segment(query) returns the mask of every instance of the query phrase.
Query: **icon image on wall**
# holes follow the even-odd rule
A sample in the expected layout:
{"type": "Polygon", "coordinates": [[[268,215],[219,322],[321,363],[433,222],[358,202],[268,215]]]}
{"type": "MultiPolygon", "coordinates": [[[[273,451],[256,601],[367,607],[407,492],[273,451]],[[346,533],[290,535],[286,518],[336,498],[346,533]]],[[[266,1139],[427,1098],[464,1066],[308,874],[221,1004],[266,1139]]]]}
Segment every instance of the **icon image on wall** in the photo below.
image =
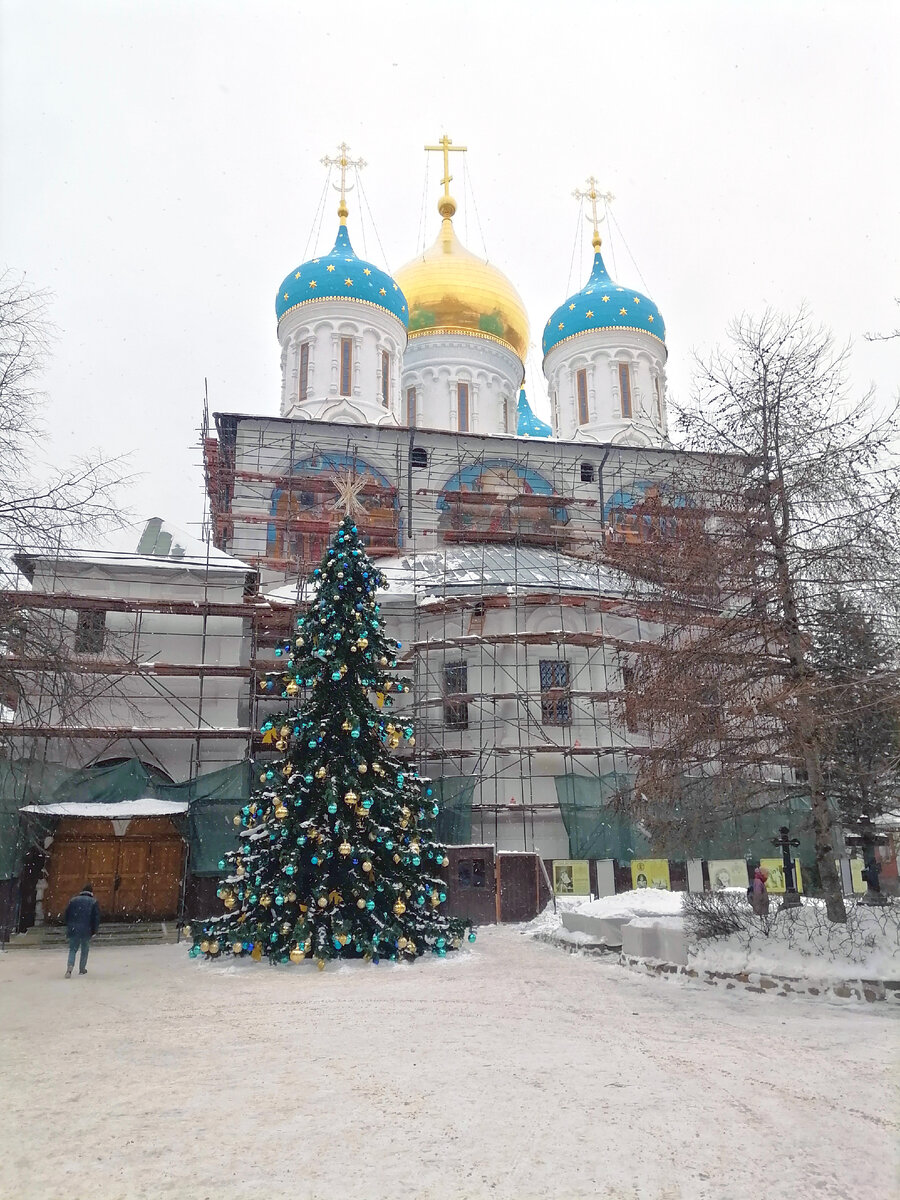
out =
{"type": "Polygon", "coordinates": [[[746,860],[741,859],[736,860],[708,860],[709,881],[711,890],[720,890],[726,888],[739,888],[745,890],[749,884],[749,878],[746,860]]]}
{"type": "MultiPolygon", "coordinates": [[[[768,870],[767,890],[770,894],[775,893],[783,893],[787,890],[783,864],[781,858],[765,858],[760,860],[760,866],[768,870]]],[[[801,866],[799,860],[793,860],[795,879],[795,885],[798,892],[803,893],[801,866]]]]}
{"type": "Polygon", "coordinates": [[[587,860],[555,860],[553,864],[553,882],[554,890],[557,895],[590,895],[589,868],[587,860]]]}
{"type": "Polygon", "coordinates": [[[671,890],[668,860],[633,860],[631,864],[632,885],[635,890],[650,888],[664,890],[671,890]]]}

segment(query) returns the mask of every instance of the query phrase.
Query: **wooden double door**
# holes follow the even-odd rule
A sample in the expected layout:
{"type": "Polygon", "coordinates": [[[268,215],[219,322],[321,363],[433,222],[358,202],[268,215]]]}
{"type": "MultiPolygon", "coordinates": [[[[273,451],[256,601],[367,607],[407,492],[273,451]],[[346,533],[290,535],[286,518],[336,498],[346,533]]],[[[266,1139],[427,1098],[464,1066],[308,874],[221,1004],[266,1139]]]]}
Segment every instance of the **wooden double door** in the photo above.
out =
{"type": "Polygon", "coordinates": [[[60,820],[50,851],[48,882],[43,901],[44,920],[52,922],[60,921],[69,899],[90,881],[104,921],[167,919],[177,917],[186,845],[169,818],[134,818],[123,827],[115,821],[73,818],[60,820]]]}

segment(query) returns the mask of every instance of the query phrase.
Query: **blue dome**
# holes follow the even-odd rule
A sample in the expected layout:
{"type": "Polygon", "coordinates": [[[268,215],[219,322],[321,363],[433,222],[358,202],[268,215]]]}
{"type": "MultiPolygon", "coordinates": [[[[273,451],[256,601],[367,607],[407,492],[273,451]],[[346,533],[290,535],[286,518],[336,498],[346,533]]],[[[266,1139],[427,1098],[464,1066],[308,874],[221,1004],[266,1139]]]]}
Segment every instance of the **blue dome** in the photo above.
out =
{"type": "Polygon", "coordinates": [[[647,333],[664,342],[665,330],[663,319],[655,303],[639,292],[620,286],[609,277],[599,249],[595,253],[592,272],[584,288],[570,297],[556,309],[548,321],[543,334],[542,344],[544,356],[555,346],[576,336],[598,329],[629,329],[647,333]]]}
{"type": "Polygon", "coordinates": [[[334,247],[329,254],[305,262],[283,281],[276,299],[276,311],[279,321],[288,312],[305,303],[326,298],[348,299],[373,305],[389,312],[408,327],[408,316],[406,299],[399,287],[388,274],[372,264],[358,258],[350,243],[346,226],[341,223],[334,247]]]}
{"type": "Polygon", "coordinates": [[[517,436],[524,437],[534,437],[547,438],[552,437],[552,427],[535,416],[529,404],[524,387],[520,391],[517,406],[517,436]]]}

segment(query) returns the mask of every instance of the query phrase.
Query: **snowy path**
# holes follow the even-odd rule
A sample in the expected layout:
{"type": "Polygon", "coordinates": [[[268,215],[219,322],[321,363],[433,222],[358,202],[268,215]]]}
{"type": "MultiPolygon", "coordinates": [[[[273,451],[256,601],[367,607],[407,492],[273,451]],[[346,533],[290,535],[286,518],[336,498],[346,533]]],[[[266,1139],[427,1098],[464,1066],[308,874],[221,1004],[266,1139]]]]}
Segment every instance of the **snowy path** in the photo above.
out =
{"type": "Polygon", "coordinates": [[[95,949],[87,978],[65,981],[62,953],[16,951],[0,957],[0,1196],[14,1200],[101,1200],[176,1197],[180,1200],[459,1200],[601,1197],[728,1200],[865,1196],[877,1200],[897,1195],[898,1024],[884,1006],[862,1009],[798,1000],[730,994],[640,977],[599,961],[569,956],[507,928],[483,929],[472,954],[405,967],[348,965],[324,971],[195,963],[177,946],[95,949]]]}

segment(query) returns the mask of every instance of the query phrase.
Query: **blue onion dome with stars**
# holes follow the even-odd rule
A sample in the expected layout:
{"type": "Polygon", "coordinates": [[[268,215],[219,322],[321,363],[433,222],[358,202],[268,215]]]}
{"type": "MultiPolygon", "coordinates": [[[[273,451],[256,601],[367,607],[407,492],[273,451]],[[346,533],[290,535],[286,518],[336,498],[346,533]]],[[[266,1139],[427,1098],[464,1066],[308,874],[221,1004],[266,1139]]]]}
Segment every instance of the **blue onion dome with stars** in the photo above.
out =
{"type": "Polygon", "coordinates": [[[592,271],[586,285],[556,309],[546,324],[542,340],[543,352],[545,356],[557,345],[570,339],[600,329],[624,329],[647,333],[664,343],[665,329],[663,318],[654,302],[640,292],[621,286],[611,279],[603,261],[597,237],[592,271]]]}
{"type": "Polygon", "coordinates": [[[517,405],[517,436],[547,438],[551,437],[553,432],[551,426],[537,417],[531,410],[524,387],[520,390],[517,405]]]}
{"type": "Polygon", "coordinates": [[[301,305],[322,299],[341,298],[375,306],[389,312],[408,328],[407,301],[398,284],[384,271],[358,257],[352,249],[345,222],[341,220],[334,247],[328,254],[307,261],[287,276],[280,287],[276,300],[276,311],[278,320],[301,305]]]}

